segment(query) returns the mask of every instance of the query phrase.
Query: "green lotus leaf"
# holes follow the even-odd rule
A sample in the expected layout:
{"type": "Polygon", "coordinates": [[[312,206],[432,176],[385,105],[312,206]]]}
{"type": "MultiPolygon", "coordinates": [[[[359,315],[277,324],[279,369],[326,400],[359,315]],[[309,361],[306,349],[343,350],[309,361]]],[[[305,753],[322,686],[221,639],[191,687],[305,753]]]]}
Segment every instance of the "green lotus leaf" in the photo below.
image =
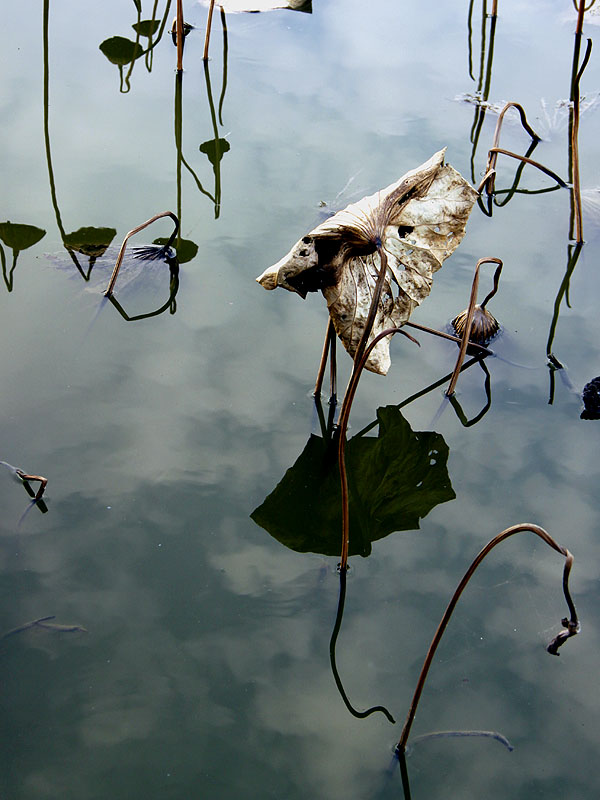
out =
{"type": "MultiPolygon", "coordinates": [[[[396,406],[378,408],[379,437],[353,437],[346,445],[346,460],[349,489],[350,529],[349,555],[369,556],[373,542],[397,531],[418,529],[420,521],[437,505],[455,498],[447,469],[449,449],[441,435],[434,432],[414,432],[396,406]]],[[[298,552],[315,552],[330,556],[339,555],[341,544],[341,499],[339,470],[337,462],[337,443],[311,435],[302,453],[274,490],[250,516],[253,520],[281,543],[298,552]]]]}

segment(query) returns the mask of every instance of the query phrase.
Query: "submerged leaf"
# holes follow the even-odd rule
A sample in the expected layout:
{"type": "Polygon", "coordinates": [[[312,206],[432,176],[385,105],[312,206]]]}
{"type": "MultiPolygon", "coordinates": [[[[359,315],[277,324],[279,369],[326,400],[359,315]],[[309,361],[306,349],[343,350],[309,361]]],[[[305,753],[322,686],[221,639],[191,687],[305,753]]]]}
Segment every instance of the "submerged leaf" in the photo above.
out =
{"type": "MultiPolygon", "coordinates": [[[[370,555],[371,543],[397,531],[418,529],[420,520],[438,504],[455,498],[447,468],[449,449],[441,435],[434,432],[414,432],[396,406],[378,408],[379,438],[357,436],[348,441],[346,459],[349,477],[350,511],[350,554],[370,555]]],[[[338,555],[340,546],[341,510],[340,480],[337,459],[337,443],[312,435],[296,462],[286,473],[275,489],[251,515],[252,519],[283,544],[296,551],[338,555]]]]}
{"type": "MultiPolygon", "coordinates": [[[[336,331],[349,354],[353,356],[364,331],[381,263],[378,247],[385,251],[389,267],[369,341],[387,328],[403,326],[415,309],[430,293],[434,273],[441,268],[443,261],[452,254],[463,238],[468,217],[477,197],[476,191],[449,165],[444,164],[444,149],[425,163],[386,188],[349,206],[321,224],[300,240],[285,257],[264,272],[257,280],[267,290],[279,286],[298,293],[304,298],[309,291],[321,290],[325,296],[336,331]]],[[[389,342],[391,336],[381,340],[371,353],[366,366],[371,371],[386,375],[390,365],[389,342]]]]}

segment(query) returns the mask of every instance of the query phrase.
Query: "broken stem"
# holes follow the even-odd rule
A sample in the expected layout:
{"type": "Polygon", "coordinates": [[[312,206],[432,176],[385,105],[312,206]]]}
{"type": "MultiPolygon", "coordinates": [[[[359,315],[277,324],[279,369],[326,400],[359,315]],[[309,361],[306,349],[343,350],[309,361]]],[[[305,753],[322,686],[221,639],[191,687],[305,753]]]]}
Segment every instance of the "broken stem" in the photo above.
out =
{"type": "Polygon", "coordinates": [[[494,295],[497,289],[499,273],[502,267],[503,262],[499,259],[495,257],[486,257],[479,260],[477,263],[472,284],[469,304],[459,353],[449,386],[446,392],[446,396],[450,397],[454,394],[457,382],[469,343],[478,290],[480,266],[484,263],[495,263],[499,265],[494,277],[494,287],[492,291],[484,300],[484,304],[494,295]]]}
{"type": "Polygon", "coordinates": [[[40,482],[40,487],[34,499],[36,501],[40,500],[43,495],[48,482],[47,478],[37,475],[26,474],[22,469],[16,469],[16,473],[21,479],[24,483],[28,481],[36,481],[40,482]]]}
{"type": "Polygon", "coordinates": [[[170,211],[166,211],[158,214],[128,232],[125,237],[122,243],[113,272],[110,279],[106,290],[103,295],[108,297],[112,295],[116,281],[124,255],[127,243],[130,238],[137,233],[150,225],[159,219],[164,217],[168,217],[172,218],[175,224],[175,228],[166,245],[165,249],[171,246],[179,230],[179,220],[174,213],[170,211]]]}
{"type": "MultiPolygon", "coordinates": [[[[575,607],[570,594],[568,583],[569,574],[573,563],[573,556],[568,550],[557,543],[544,529],[537,525],[529,523],[522,523],[507,528],[488,542],[476,557],[462,579],[450,601],[435,633],[424,662],[397,748],[399,753],[404,753],[416,711],[433,658],[452,614],[461,595],[467,584],[481,562],[495,546],[514,534],[527,531],[535,534],[541,538],[552,548],[565,557],[565,563],[563,571],[563,592],[569,609],[570,619],[562,619],[567,631],[562,631],[549,646],[557,649],[565,640],[579,631],[579,624],[575,607]]],[[[555,653],[555,650],[548,650],[555,653]]]]}

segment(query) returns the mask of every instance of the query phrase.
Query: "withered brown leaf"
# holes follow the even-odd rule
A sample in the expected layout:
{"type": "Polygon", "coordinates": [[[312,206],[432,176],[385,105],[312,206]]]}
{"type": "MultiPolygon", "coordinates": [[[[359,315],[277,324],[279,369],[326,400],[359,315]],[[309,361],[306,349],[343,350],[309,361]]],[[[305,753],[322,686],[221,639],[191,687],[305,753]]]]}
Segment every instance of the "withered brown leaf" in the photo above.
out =
{"type": "MultiPolygon", "coordinates": [[[[298,293],[304,298],[308,292],[321,290],[327,301],[329,312],[337,333],[349,354],[353,356],[364,331],[381,263],[379,247],[386,251],[388,270],[369,341],[389,327],[399,327],[407,321],[414,310],[430,293],[434,274],[458,246],[464,235],[467,220],[477,197],[476,191],[454,168],[444,163],[445,148],[386,188],[349,206],[321,224],[297,242],[287,255],[256,279],[265,289],[273,289],[279,286],[298,293]]],[[[389,337],[385,337],[372,350],[366,365],[367,369],[385,376],[390,366],[389,337]]]]}

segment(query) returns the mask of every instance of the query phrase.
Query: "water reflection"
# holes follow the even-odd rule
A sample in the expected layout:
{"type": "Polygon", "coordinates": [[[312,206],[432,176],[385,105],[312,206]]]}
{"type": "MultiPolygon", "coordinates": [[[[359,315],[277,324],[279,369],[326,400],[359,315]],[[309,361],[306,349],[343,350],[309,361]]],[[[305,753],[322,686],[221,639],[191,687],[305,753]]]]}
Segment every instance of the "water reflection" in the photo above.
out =
{"type": "Polygon", "coordinates": [[[14,281],[14,273],[17,263],[17,259],[20,252],[32,246],[38,242],[46,235],[46,231],[40,228],[30,225],[13,223],[7,221],[0,224],[0,239],[13,253],[12,265],[8,269],[6,256],[4,250],[0,244],[0,258],[2,269],[3,278],[8,291],[12,293],[14,281]]]}
{"type": "Polygon", "coordinates": [[[481,13],[481,28],[479,70],[477,80],[474,75],[473,64],[472,28],[473,18],[474,0],[470,0],[468,15],[469,76],[476,82],[477,86],[474,97],[475,103],[474,118],[470,134],[470,140],[472,145],[471,160],[471,182],[476,183],[475,163],[478,144],[486,113],[491,84],[497,16],[497,0],[493,0],[492,12],[488,17],[487,10],[487,0],[482,0],[481,13]]]}
{"type": "Polygon", "coordinates": [[[52,205],[55,213],[56,221],[63,243],[77,270],[85,281],[89,281],[92,270],[97,258],[103,255],[116,234],[116,229],[105,227],[85,227],[69,234],[65,231],[58,202],[51,150],[49,122],[49,24],[50,0],[44,0],[43,19],[43,90],[44,134],[46,158],[52,205]],[[88,264],[85,269],[80,263],[76,253],[83,255],[88,258],[88,264]]]}
{"type": "MultiPolygon", "coordinates": [[[[350,555],[369,556],[373,542],[384,538],[393,532],[418,529],[420,521],[437,505],[455,499],[447,468],[449,449],[441,435],[432,431],[414,432],[397,407],[388,406],[377,409],[378,438],[366,437],[362,431],[347,442],[346,460],[349,477],[350,509],[350,555]]],[[[295,551],[340,555],[341,499],[336,437],[323,438],[311,435],[302,453],[277,486],[251,515],[252,519],[280,542],[295,551]]]]}
{"type": "Polygon", "coordinates": [[[99,45],[99,49],[111,63],[117,66],[120,78],[119,92],[124,93],[130,92],[131,87],[130,80],[136,61],[144,55],[146,68],[150,72],[152,68],[153,50],[160,41],[163,35],[172,0],[167,0],[161,22],[156,19],[158,0],[154,2],[151,19],[142,21],[142,7],[141,0],[134,0],[137,12],[137,21],[131,25],[137,35],[135,41],[119,36],[114,36],[105,40],[99,45]],[[141,38],[147,39],[147,48],[143,47],[140,43],[141,38]],[[123,71],[128,67],[127,72],[123,71]]]}

